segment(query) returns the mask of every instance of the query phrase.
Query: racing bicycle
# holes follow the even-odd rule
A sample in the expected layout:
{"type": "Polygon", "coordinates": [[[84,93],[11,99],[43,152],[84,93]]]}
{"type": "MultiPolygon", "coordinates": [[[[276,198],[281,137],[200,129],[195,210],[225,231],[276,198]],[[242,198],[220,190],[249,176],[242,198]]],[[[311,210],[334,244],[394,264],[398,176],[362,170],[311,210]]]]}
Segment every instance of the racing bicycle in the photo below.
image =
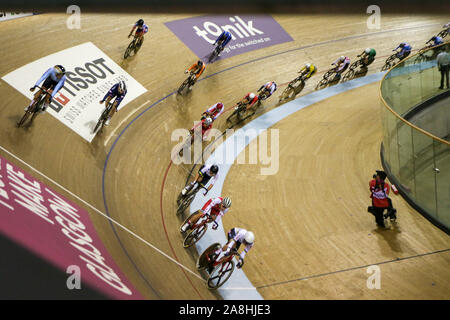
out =
{"type": "Polygon", "coordinates": [[[28,106],[25,112],[25,113],[17,124],[18,128],[19,127],[23,126],[31,114],[31,118],[29,122],[31,124],[36,116],[43,108],[45,103],[46,95],[50,95],[50,94],[47,89],[37,86],[35,86],[41,90],[41,92],[36,101],[32,106],[28,106]]]}
{"type": "Polygon", "coordinates": [[[177,215],[181,215],[192,202],[197,192],[203,189],[207,192],[204,193],[205,196],[207,194],[209,190],[203,185],[200,183],[196,182],[195,185],[183,196],[180,191],[180,193],[177,199],[178,208],[177,211],[177,215]]]}
{"type": "MultiPolygon", "coordinates": [[[[206,232],[208,228],[208,224],[212,222],[217,229],[218,225],[217,222],[215,222],[209,214],[203,213],[202,215],[194,226],[191,226],[183,242],[183,246],[186,248],[190,247],[200,240],[206,232]]],[[[183,223],[180,228],[180,233],[186,233],[181,229],[194,215],[199,213],[199,210],[189,216],[183,223]]]]}
{"type": "Polygon", "coordinates": [[[239,255],[236,249],[233,249],[229,255],[217,260],[217,256],[213,253],[217,250],[221,248],[220,243],[214,243],[207,248],[199,257],[197,261],[197,270],[205,270],[205,268],[208,273],[207,286],[210,289],[216,289],[222,286],[231,276],[234,270],[235,266],[234,257],[239,255]]]}

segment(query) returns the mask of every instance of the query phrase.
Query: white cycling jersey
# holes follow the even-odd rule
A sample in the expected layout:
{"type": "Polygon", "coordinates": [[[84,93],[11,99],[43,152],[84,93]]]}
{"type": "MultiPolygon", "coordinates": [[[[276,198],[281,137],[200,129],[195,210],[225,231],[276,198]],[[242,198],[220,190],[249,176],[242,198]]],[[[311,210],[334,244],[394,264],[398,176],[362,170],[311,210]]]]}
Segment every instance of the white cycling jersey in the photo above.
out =
{"type": "Polygon", "coordinates": [[[219,172],[218,172],[214,175],[210,170],[213,164],[209,165],[205,165],[200,171],[201,173],[210,177],[212,178],[208,181],[212,184],[214,184],[217,180],[219,176],[219,172]]]}
{"type": "Polygon", "coordinates": [[[233,240],[237,243],[246,244],[246,245],[243,251],[241,252],[240,257],[242,259],[244,259],[245,255],[249,252],[253,245],[253,243],[251,244],[247,244],[245,241],[245,235],[247,232],[247,230],[242,228],[233,228],[230,232],[230,233],[234,233],[234,236],[229,240],[233,240]]]}

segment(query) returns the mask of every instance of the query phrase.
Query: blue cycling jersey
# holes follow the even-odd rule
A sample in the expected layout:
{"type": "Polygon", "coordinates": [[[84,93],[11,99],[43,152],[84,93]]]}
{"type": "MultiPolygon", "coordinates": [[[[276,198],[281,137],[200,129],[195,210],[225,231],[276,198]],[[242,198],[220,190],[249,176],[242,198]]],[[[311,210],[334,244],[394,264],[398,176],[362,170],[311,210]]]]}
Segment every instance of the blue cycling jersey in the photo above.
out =
{"type": "Polygon", "coordinates": [[[443,39],[441,37],[437,36],[434,41],[434,45],[438,45],[443,43],[443,39]]]}
{"type": "Polygon", "coordinates": [[[113,98],[116,97],[115,101],[117,102],[117,106],[115,107],[118,107],[125,96],[127,92],[127,90],[126,90],[121,94],[120,95],[118,91],[119,83],[116,83],[116,84],[112,86],[110,90],[107,92],[102,101],[103,102],[109,97],[113,98]]]}
{"type": "Polygon", "coordinates": [[[221,35],[217,38],[214,44],[214,46],[217,42],[222,41],[223,41],[221,46],[224,47],[231,41],[232,37],[231,33],[227,31],[223,31],[221,35]]]}
{"type": "Polygon", "coordinates": [[[404,46],[401,51],[402,52],[407,52],[411,51],[412,47],[407,43],[402,43],[394,50],[398,50],[396,49],[400,48],[401,45],[404,44],[404,46]]]}
{"type": "Polygon", "coordinates": [[[52,67],[47,70],[35,84],[35,86],[39,86],[38,85],[49,77],[53,80],[56,84],[53,90],[51,97],[53,98],[56,94],[63,86],[65,82],[66,78],[65,74],[64,76],[62,76],[59,80],[56,76],[56,74],[54,68],[52,67]]]}
{"type": "Polygon", "coordinates": [[[137,33],[144,32],[144,34],[148,32],[149,29],[147,25],[145,24],[144,23],[142,27],[139,27],[137,23],[135,23],[135,27],[137,27],[136,32],[137,33]]]}

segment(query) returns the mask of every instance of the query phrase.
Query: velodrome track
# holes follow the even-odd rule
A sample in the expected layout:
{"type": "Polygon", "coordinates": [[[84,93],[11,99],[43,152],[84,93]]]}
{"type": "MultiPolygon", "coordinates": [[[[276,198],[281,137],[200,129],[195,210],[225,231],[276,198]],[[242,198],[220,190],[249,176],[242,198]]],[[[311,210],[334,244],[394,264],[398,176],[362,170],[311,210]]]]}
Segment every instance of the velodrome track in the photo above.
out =
{"type": "MultiPolygon", "coordinates": [[[[65,24],[66,15],[43,14],[2,23],[0,33],[5,40],[0,68],[2,76],[26,64],[49,54],[89,41],[93,43],[149,90],[115,116],[110,126],[89,144],[49,115],[39,116],[30,129],[18,130],[14,125],[29,100],[4,82],[0,82],[1,146],[156,247],[173,259],[169,259],[129,233],[116,226],[44,177],[34,173],[35,178],[42,180],[87,210],[101,239],[119,267],[140,293],[149,299],[216,299],[218,295],[206,289],[203,281],[195,273],[196,251],[182,249],[175,200],[192,167],[170,164],[170,153],[174,143],[170,141],[170,133],[177,128],[189,128],[207,106],[221,100],[228,108],[244,95],[269,80],[277,81],[279,88],[273,97],[265,102],[260,114],[273,109],[285,83],[292,79],[302,64],[310,60],[318,66],[319,74],[311,78],[301,95],[310,93],[330,63],[340,55],[348,55],[353,59],[366,47],[376,47],[378,58],[369,69],[369,73],[379,72],[385,58],[398,43],[406,40],[417,48],[439,30],[446,16],[385,16],[380,31],[366,30],[366,16],[303,16],[287,15],[273,16],[295,41],[243,54],[209,65],[204,76],[188,98],[177,98],[173,93],[184,79],[183,70],[197,58],[162,23],[191,15],[143,15],[151,28],[142,48],[136,57],[123,62],[122,55],[128,41],[126,36],[137,17],[128,15],[84,15],[81,30],[67,30],[65,24]],[[187,267],[192,273],[180,267],[173,260],[187,267]],[[36,42],[46,37],[52,38],[47,42],[36,42]]],[[[327,99],[295,113],[273,126],[280,131],[280,171],[274,176],[259,176],[260,165],[235,165],[230,168],[222,194],[232,196],[233,206],[223,221],[225,230],[238,226],[254,230],[257,237],[254,249],[249,253],[243,270],[264,299],[369,299],[450,298],[448,267],[450,261],[448,236],[433,226],[399,197],[393,197],[399,213],[398,228],[382,232],[375,229],[373,219],[366,211],[369,202],[367,185],[373,171],[381,167],[379,157],[381,131],[377,82],[327,99]],[[365,266],[379,263],[383,273],[382,290],[368,290],[365,285],[367,275],[365,266]]],[[[225,130],[225,115],[214,124],[218,128],[225,130]]],[[[16,159],[1,151],[2,156],[24,168],[16,159]]]]}

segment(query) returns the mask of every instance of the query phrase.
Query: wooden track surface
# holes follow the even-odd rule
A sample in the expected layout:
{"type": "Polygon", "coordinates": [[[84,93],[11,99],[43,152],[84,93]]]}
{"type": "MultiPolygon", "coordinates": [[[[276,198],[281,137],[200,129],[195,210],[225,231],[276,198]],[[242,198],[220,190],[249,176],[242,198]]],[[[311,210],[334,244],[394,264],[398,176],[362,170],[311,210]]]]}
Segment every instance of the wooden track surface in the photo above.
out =
{"type": "MultiPolygon", "coordinates": [[[[368,203],[367,183],[374,169],[379,168],[379,150],[381,135],[376,84],[328,100],[297,113],[277,125],[280,130],[280,173],[262,185],[257,166],[248,166],[243,170],[233,167],[226,181],[224,192],[233,196],[234,205],[225,221],[226,228],[237,225],[254,229],[257,235],[257,243],[246,261],[244,271],[266,299],[331,298],[450,298],[448,276],[449,253],[438,253],[416,258],[412,256],[449,248],[449,239],[396,196],[395,202],[399,210],[399,229],[376,233],[372,219],[366,211],[368,203]],[[305,281],[282,282],[398,258],[408,259],[383,265],[384,288],[377,292],[365,290],[365,268],[332,274],[305,281]],[[280,229],[288,235],[281,241],[280,229]]],[[[309,61],[318,65],[319,73],[310,80],[302,94],[310,92],[333,61],[340,55],[349,55],[352,59],[369,45],[376,48],[378,58],[370,68],[369,73],[378,72],[385,59],[399,42],[408,40],[414,47],[421,47],[447,21],[445,16],[383,16],[381,30],[366,30],[366,13],[359,15],[280,15],[274,17],[295,41],[233,57],[208,66],[205,76],[257,59],[199,82],[189,97],[180,99],[172,96],[153,107],[132,124],[117,142],[109,158],[104,177],[104,192],[110,216],[190,269],[195,270],[196,252],[183,249],[178,229],[180,221],[175,215],[175,200],[186,179],[190,166],[170,166],[171,132],[177,128],[190,128],[207,106],[221,100],[228,108],[247,93],[269,80],[282,84],[292,80],[300,66],[309,61]],[[280,53],[295,48],[301,48],[284,54],[280,53]]],[[[118,134],[139,112],[175,90],[184,79],[183,70],[197,59],[162,23],[193,15],[142,15],[151,28],[137,56],[124,62],[122,55],[129,41],[126,37],[137,16],[108,14],[102,15],[83,14],[81,30],[67,30],[66,15],[44,14],[1,23],[2,53],[0,72],[2,76],[25,64],[50,54],[88,41],[92,42],[148,89],[147,93],[135,100],[115,116],[110,126],[90,144],[49,115],[39,116],[31,128],[17,131],[15,124],[28,100],[4,82],[0,81],[0,145],[13,153],[100,210],[105,211],[102,180],[105,161],[118,134]]],[[[86,207],[109,252],[137,289],[150,299],[214,299],[218,296],[207,290],[204,283],[126,232],[112,229],[109,222],[86,207]]],[[[263,112],[275,107],[277,97],[285,87],[280,86],[274,97],[264,103],[263,112]]],[[[220,119],[215,126],[225,130],[224,119],[220,119]]],[[[70,200],[78,201],[65,193],[70,200]]]]}

